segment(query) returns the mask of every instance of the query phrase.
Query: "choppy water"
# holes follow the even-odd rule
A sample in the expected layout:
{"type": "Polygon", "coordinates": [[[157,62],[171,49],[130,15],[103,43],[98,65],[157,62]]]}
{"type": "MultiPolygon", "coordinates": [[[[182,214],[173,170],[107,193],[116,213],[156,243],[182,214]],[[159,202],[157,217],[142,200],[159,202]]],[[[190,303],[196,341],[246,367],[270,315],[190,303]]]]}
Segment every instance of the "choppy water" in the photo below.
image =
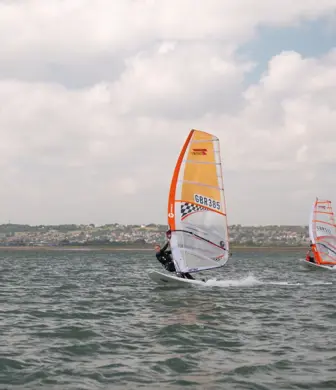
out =
{"type": "Polygon", "coordinates": [[[0,389],[185,389],[246,389],[250,390],[305,389],[336,389],[336,272],[307,270],[297,260],[303,253],[235,253],[231,263],[219,272],[211,274],[218,280],[209,282],[209,286],[175,290],[160,288],[147,278],[147,267],[160,269],[151,253],[57,252],[0,252],[0,389]]]}

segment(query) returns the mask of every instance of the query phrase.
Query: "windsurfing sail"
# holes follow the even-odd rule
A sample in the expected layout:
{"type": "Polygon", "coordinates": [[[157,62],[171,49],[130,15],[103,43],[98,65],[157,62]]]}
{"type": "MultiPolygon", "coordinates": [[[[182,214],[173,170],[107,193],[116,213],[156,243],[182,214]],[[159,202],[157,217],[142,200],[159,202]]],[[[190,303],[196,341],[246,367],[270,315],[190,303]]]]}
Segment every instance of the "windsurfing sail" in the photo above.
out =
{"type": "Polygon", "coordinates": [[[191,130],[180,153],[171,182],[168,204],[168,224],[171,231],[170,244],[175,265],[178,272],[194,272],[221,267],[225,265],[229,257],[229,244],[228,229],[224,191],[219,139],[214,135],[198,130],[191,130]]]}
{"type": "Polygon", "coordinates": [[[336,265],[336,228],[331,201],[327,200],[319,200],[317,197],[312,209],[309,226],[309,233],[312,244],[312,248],[316,264],[327,265],[336,265]]]}

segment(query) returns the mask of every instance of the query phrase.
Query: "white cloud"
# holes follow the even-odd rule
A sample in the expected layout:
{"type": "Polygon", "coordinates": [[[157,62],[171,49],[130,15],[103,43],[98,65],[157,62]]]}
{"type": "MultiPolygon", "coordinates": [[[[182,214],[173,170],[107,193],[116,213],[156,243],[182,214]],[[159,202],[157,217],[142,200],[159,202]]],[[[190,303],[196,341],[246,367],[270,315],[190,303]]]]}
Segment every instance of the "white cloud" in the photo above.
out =
{"type": "Polygon", "coordinates": [[[254,65],[236,55],[235,47],[251,37],[259,24],[285,25],[328,14],[336,7],[335,1],[299,1],[295,2],[255,1],[142,1],[40,1],[0,2],[0,40],[5,58],[0,64],[0,178],[3,189],[0,193],[0,214],[3,220],[32,223],[85,222],[165,222],[167,195],[170,179],[178,153],[190,128],[197,128],[216,133],[221,139],[230,223],[287,223],[306,222],[310,204],[316,195],[332,197],[332,180],[336,163],[336,50],[321,58],[304,58],[297,52],[283,52],[272,58],[266,71],[254,85],[245,87],[244,78],[254,65]],[[58,65],[50,70],[50,63],[58,65]]]}
{"type": "Polygon", "coordinates": [[[312,20],[318,17],[327,17],[332,20],[332,11],[335,11],[335,0],[298,0],[294,2],[287,0],[282,1],[274,0],[207,0],[158,0],[154,1],[140,0],[124,0],[120,1],[100,0],[47,0],[19,0],[8,2],[0,2],[0,43],[1,51],[0,72],[9,78],[18,76],[28,81],[58,81],[76,87],[103,80],[114,81],[123,69],[122,57],[127,57],[147,49],[157,42],[175,41],[188,43],[216,41],[234,47],[251,38],[259,25],[282,26],[297,24],[304,20],[312,20]]]}
{"type": "Polygon", "coordinates": [[[322,0],[318,2],[311,0],[299,0],[295,2],[285,0],[280,3],[275,0],[239,0],[234,2],[227,0],[209,0],[205,3],[201,0],[162,0],[158,1],[134,0],[113,1],[107,0],[70,0],[66,1],[54,0],[23,0],[19,1],[5,2],[0,4],[1,39],[7,38],[6,47],[8,53],[36,51],[50,53],[57,56],[60,52],[75,57],[84,53],[99,54],[105,50],[140,47],[156,40],[182,40],[224,39],[235,42],[248,36],[259,23],[274,25],[287,25],[303,19],[312,19],[329,13],[335,10],[335,0],[322,0]]]}
{"type": "Polygon", "coordinates": [[[117,83],[112,86],[112,91],[118,111],[125,114],[140,115],[146,115],[175,118],[194,118],[202,116],[204,112],[232,111],[237,108],[242,90],[242,83],[245,72],[251,68],[251,64],[240,63],[235,59],[233,54],[225,52],[219,45],[191,44],[176,44],[173,48],[172,44],[169,51],[162,51],[162,46],[152,53],[147,53],[133,57],[127,61],[127,67],[117,83]]]}

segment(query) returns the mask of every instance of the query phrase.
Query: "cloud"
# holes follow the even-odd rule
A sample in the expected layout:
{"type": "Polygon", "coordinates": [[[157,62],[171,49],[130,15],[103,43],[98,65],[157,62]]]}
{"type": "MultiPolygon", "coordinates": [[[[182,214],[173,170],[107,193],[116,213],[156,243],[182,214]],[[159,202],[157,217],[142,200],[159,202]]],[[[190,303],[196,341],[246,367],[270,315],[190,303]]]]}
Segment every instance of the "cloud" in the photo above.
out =
{"type": "Polygon", "coordinates": [[[119,111],[125,114],[167,117],[175,119],[180,118],[197,118],[207,112],[221,112],[237,110],[242,90],[242,83],[245,72],[252,68],[253,64],[242,62],[235,58],[233,52],[226,52],[217,44],[182,44],[164,43],[153,52],[138,55],[129,59],[125,70],[117,82],[112,87],[112,92],[116,99],[115,103],[118,107],[119,111]]]}
{"type": "Polygon", "coordinates": [[[74,55],[84,53],[99,53],[104,49],[132,47],[139,47],[157,40],[186,40],[222,38],[236,41],[250,33],[259,23],[271,25],[288,25],[304,19],[311,19],[328,14],[336,9],[334,0],[306,1],[298,1],[294,3],[288,0],[284,0],[281,4],[275,0],[261,0],[257,3],[251,0],[237,1],[233,2],[226,0],[209,0],[206,4],[201,0],[136,0],[125,0],[121,2],[111,2],[107,0],[97,0],[93,3],[89,0],[71,0],[67,1],[51,0],[47,3],[42,0],[23,0],[0,3],[2,32],[10,38],[6,48],[11,52],[22,50],[29,51],[27,47],[56,53],[66,52],[74,55]],[[77,50],[72,49],[75,42],[77,50]],[[16,30],[17,34],[9,34],[16,30]]]}
{"type": "MultiPolygon", "coordinates": [[[[335,120],[336,96],[335,92],[336,80],[336,50],[334,50],[321,59],[303,58],[297,53],[291,52],[285,52],[271,59],[268,70],[257,85],[249,87],[245,94],[245,98],[248,104],[245,110],[245,115],[252,116],[254,125],[257,125],[262,136],[270,135],[269,144],[273,144],[272,155],[277,158],[276,152],[279,147],[282,151],[286,145],[294,150],[299,150],[304,142],[309,143],[310,157],[305,163],[311,166],[326,159],[326,153],[318,150],[334,140],[333,131],[335,120]]],[[[290,159],[286,152],[286,161],[293,164],[296,159],[290,159]]],[[[258,129],[254,129],[254,136],[258,138],[258,129]]],[[[330,156],[333,162],[335,156],[330,156]]]]}
{"type": "Polygon", "coordinates": [[[124,69],[125,65],[123,59],[150,48],[158,42],[205,43],[215,42],[235,48],[255,35],[258,27],[262,25],[273,26],[287,26],[326,16],[331,21],[335,7],[335,0],[325,0],[315,1],[301,0],[294,2],[285,0],[280,3],[276,0],[237,0],[233,2],[229,0],[185,0],[125,0],[121,1],[99,0],[70,0],[66,1],[54,0],[17,0],[0,2],[0,42],[1,50],[0,73],[7,78],[19,77],[28,81],[55,81],[75,87],[85,86],[102,81],[115,81],[124,69]]]}
{"type": "Polygon", "coordinates": [[[280,3],[273,1],[209,1],[134,1],[114,2],[99,0],[93,2],[83,1],[26,1],[0,2],[0,42],[4,59],[0,64],[0,178],[3,189],[0,193],[0,212],[4,220],[33,223],[88,222],[165,222],[169,184],[178,154],[190,128],[196,128],[215,133],[221,139],[228,210],[230,223],[306,223],[311,203],[315,196],[332,197],[331,186],[335,166],[336,120],[336,50],[319,58],[305,58],[297,52],[282,52],[270,59],[267,68],[255,84],[245,85],[246,75],[253,69],[254,63],[236,54],[239,45],[253,36],[260,24],[284,26],[327,15],[335,8],[335,1],[280,3]]]}

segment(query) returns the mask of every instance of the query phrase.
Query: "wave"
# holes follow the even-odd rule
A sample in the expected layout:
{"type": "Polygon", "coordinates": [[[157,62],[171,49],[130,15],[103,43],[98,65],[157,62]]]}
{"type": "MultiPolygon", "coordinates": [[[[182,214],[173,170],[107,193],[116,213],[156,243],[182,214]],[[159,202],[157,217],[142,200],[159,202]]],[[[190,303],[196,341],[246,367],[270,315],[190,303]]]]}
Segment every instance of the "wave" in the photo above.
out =
{"type": "Polygon", "coordinates": [[[249,287],[265,285],[291,286],[310,285],[331,285],[333,282],[309,282],[305,283],[301,282],[279,281],[264,281],[257,278],[253,275],[247,275],[249,276],[239,279],[217,280],[216,278],[210,279],[205,282],[205,286],[218,287],[249,287]]]}

